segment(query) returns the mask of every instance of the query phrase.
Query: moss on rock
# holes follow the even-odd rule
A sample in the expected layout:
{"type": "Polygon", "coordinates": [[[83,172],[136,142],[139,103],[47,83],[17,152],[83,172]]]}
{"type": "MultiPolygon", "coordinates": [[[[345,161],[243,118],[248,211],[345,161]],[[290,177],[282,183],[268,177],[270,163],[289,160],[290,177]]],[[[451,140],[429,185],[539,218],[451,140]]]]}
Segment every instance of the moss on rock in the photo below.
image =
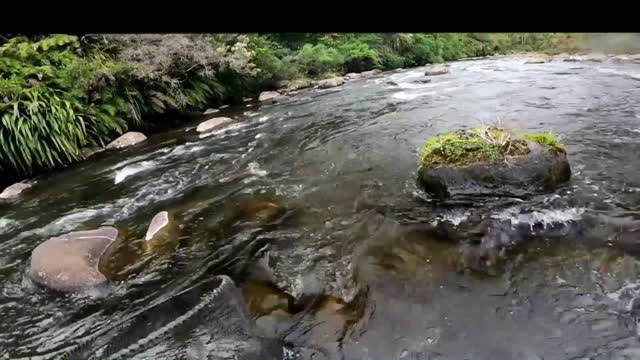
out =
{"type": "Polygon", "coordinates": [[[502,128],[492,127],[478,127],[473,129],[445,133],[428,139],[420,152],[420,159],[421,165],[467,165],[482,162],[529,154],[531,150],[526,141],[532,141],[554,151],[564,152],[564,149],[553,132],[524,134],[519,134],[502,128]]]}

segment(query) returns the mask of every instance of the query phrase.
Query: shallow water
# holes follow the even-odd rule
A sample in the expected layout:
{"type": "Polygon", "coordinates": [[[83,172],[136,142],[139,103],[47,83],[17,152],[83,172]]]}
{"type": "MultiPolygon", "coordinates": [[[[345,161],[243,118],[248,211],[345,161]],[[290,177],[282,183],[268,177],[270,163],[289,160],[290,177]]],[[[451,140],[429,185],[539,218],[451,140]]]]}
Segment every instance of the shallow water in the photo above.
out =
{"type": "Polygon", "coordinates": [[[500,58],[453,62],[450,74],[432,77],[429,83],[413,82],[423,78],[424,68],[404,70],[352,81],[337,89],[300,91],[288,103],[247,108],[231,113],[241,125],[199,137],[191,124],[169,133],[154,135],[140,147],[103,154],[40,181],[31,194],[19,201],[0,203],[0,358],[53,358],[86,342],[76,358],[109,358],[105,349],[131,349],[122,358],[249,359],[635,359],[640,358],[632,300],[640,295],[638,247],[640,237],[631,232],[640,221],[640,65],[625,63],[558,62],[525,65],[522,59],[500,58]],[[427,137],[447,130],[496,121],[522,132],[553,130],[567,147],[573,179],[554,193],[522,199],[486,198],[436,204],[416,187],[417,152],[427,137]],[[129,249],[110,288],[87,294],[61,295],[37,287],[27,277],[31,250],[51,236],[102,225],[116,226],[123,234],[123,245],[129,249]],[[501,220],[531,233],[496,272],[480,273],[465,269],[462,246],[422,230],[424,224],[448,223],[454,230],[473,223],[477,217],[501,220]],[[163,209],[175,214],[180,233],[175,252],[139,253],[150,218],[163,209]],[[251,199],[276,203],[287,211],[276,222],[252,218],[243,210],[251,199]],[[214,293],[220,285],[217,275],[228,275],[238,287],[214,293]]]}

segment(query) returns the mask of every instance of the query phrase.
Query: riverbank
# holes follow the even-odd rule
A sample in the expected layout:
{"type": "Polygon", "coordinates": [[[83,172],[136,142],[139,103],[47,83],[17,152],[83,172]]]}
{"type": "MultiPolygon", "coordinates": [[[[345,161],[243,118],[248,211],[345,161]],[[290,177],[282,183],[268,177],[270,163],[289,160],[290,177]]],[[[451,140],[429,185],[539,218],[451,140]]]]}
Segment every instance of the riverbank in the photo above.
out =
{"type": "Polygon", "coordinates": [[[19,37],[0,40],[2,58],[0,62],[0,112],[3,120],[0,126],[0,185],[5,185],[22,178],[44,173],[84,159],[89,148],[103,148],[111,141],[127,131],[139,131],[147,134],[177,126],[175,119],[191,112],[201,112],[228,104],[240,104],[249,97],[254,99],[264,90],[277,90],[281,93],[298,90],[326,79],[324,86],[340,83],[336,78],[344,75],[347,80],[359,73],[374,70],[389,70],[515,51],[577,51],[576,37],[569,34],[473,34],[469,33],[407,34],[401,33],[347,34],[280,33],[264,35],[189,35],[177,34],[155,35],[87,35],[81,37],[66,35],[19,37]]]}

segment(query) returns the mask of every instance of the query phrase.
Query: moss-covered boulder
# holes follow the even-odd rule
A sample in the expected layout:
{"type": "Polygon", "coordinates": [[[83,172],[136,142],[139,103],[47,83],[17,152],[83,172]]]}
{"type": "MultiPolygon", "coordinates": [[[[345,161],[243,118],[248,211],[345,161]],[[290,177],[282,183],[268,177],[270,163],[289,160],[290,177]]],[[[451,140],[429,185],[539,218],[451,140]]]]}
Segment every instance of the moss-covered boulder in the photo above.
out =
{"type": "Polygon", "coordinates": [[[571,173],[565,150],[553,133],[521,134],[495,127],[481,127],[473,129],[447,133],[428,139],[420,153],[420,163],[418,183],[426,192],[437,198],[443,199],[456,194],[477,195],[494,195],[521,196],[531,192],[552,191],[562,183],[569,180],[571,173]]]}

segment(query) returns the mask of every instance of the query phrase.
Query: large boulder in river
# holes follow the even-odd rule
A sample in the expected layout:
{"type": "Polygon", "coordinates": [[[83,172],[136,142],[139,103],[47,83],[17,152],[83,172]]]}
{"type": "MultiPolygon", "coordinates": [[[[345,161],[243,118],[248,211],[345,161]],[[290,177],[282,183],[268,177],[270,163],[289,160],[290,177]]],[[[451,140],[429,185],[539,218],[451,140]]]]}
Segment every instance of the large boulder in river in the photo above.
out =
{"type": "Polygon", "coordinates": [[[321,80],[316,83],[316,86],[321,89],[336,87],[344,84],[345,81],[343,77],[334,77],[327,79],[321,80]]]}
{"type": "Polygon", "coordinates": [[[105,147],[108,149],[117,149],[134,145],[146,140],[147,139],[145,135],[139,132],[127,132],[110,143],[105,147]]]}
{"type": "Polygon", "coordinates": [[[107,278],[98,269],[99,262],[101,257],[116,239],[118,235],[118,230],[112,227],[102,227],[94,230],[74,232],[51,238],[34,249],[31,258],[30,276],[36,283],[51,289],[61,291],[76,291],[91,287],[107,284],[107,278]]]}
{"type": "Polygon", "coordinates": [[[21,183],[16,183],[4,189],[0,195],[0,199],[10,199],[18,197],[21,194],[31,189],[32,185],[28,183],[20,182],[21,183]]]}
{"type": "Polygon", "coordinates": [[[216,117],[200,123],[195,130],[200,133],[207,132],[220,129],[225,127],[231,124],[234,120],[230,118],[226,117],[216,117]]]}
{"type": "Polygon", "coordinates": [[[441,75],[449,73],[449,68],[447,65],[443,64],[435,64],[437,65],[432,65],[425,73],[426,76],[430,76],[441,75]]]}
{"type": "Polygon", "coordinates": [[[570,167],[564,148],[552,133],[516,135],[503,129],[484,127],[466,131],[453,132],[434,137],[428,140],[420,153],[421,161],[418,177],[418,184],[427,192],[437,198],[443,199],[453,195],[523,196],[531,192],[549,191],[569,180],[571,173],[570,167]]]}

